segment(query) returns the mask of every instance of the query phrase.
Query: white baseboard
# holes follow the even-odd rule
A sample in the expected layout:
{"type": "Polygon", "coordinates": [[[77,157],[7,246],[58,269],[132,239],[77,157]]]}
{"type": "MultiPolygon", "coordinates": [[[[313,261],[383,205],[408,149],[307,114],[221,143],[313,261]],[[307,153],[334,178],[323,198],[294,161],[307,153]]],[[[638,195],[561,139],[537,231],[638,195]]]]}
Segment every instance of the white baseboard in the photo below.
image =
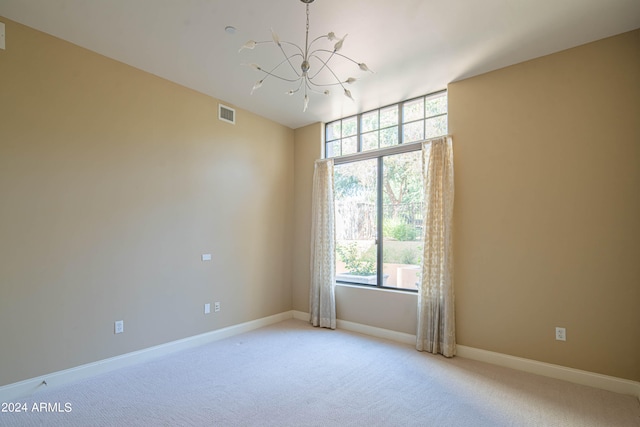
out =
{"type": "MultiPolygon", "coordinates": [[[[338,329],[342,329],[371,336],[408,344],[415,344],[416,337],[413,335],[367,325],[348,321],[337,319],[336,325],[338,329]]],[[[309,313],[293,310],[293,317],[298,320],[309,321],[309,313]]]]}
{"type": "Polygon", "coordinates": [[[297,319],[298,320],[308,321],[310,320],[309,313],[293,310],[293,318],[297,319]]]}
{"type": "Polygon", "coordinates": [[[0,402],[8,402],[18,398],[30,395],[41,389],[59,386],[120,368],[147,361],[158,357],[219,340],[243,333],[286,320],[294,317],[293,310],[281,313],[202,334],[110,358],[14,383],[0,387],[0,402]]]}
{"type": "Polygon", "coordinates": [[[548,377],[568,381],[574,383],[602,389],[622,394],[631,395],[635,396],[640,400],[640,382],[615,377],[591,372],[543,362],[508,355],[465,346],[457,344],[456,348],[458,356],[518,370],[548,377]]]}
{"type": "MultiPolygon", "coordinates": [[[[628,395],[632,395],[640,399],[640,382],[633,381],[557,365],[474,348],[457,344],[456,353],[458,357],[466,358],[548,377],[628,395]]],[[[417,336],[409,334],[338,319],[337,324],[338,328],[407,344],[415,345],[417,336]]],[[[309,320],[308,313],[294,311],[294,318],[302,320],[309,320]]]]}
{"type": "Polygon", "coordinates": [[[416,336],[414,335],[404,333],[376,327],[337,319],[337,326],[338,328],[376,337],[390,340],[406,344],[411,344],[415,345],[416,341],[416,336]]]}
{"type": "MultiPolygon", "coordinates": [[[[292,310],[274,315],[160,345],[41,376],[0,387],[0,401],[6,402],[32,394],[44,387],[54,387],[152,359],[178,351],[194,347],[247,332],[292,318],[309,322],[309,313],[292,310]]],[[[493,364],[518,370],[623,394],[632,395],[640,399],[640,382],[633,381],[566,367],[460,345],[457,345],[457,356],[493,364]]],[[[411,345],[415,345],[415,335],[390,330],[338,319],[337,328],[411,345]]]]}

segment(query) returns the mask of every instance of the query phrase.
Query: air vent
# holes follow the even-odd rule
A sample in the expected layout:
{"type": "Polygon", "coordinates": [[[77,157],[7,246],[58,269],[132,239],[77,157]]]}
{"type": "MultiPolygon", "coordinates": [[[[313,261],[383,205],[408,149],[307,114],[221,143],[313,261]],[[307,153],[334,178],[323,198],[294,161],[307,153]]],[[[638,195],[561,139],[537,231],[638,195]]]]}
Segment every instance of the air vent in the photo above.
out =
{"type": "Polygon", "coordinates": [[[219,104],[219,120],[220,120],[233,124],[235,124],[235,110],[229,107],[219,104]]]}

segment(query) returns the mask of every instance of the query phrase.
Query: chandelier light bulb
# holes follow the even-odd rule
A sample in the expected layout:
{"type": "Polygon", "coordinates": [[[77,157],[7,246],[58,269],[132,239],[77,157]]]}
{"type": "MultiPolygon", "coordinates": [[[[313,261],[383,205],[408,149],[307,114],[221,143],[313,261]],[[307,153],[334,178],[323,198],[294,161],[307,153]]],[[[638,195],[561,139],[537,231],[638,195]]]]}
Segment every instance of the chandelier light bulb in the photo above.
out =
{"type": "Polygon", "coordinates": [[[330,64],[335,57],[354,63],[361,71],[372,72],[365,63],[358,62],[339,52],[343,47],[346,36],[338,38],[333,31],[309,41],[309,4],[315,0],[300,0],[306,7],[306,22],[305,45],[302,47],[292,42],[281,40],[275,31],[271,28],[271,40],[257,42],[253,40],[248,41],[238,50],[253,49],[260,44],[274,44],[280,51],[283,57],[278,64],[269,69],[265,69],[255,63],[247,64],[252,68],[263,73],[263,78],[256,82],[251,90],[251,94],[261,86],[265,80],[272,77],[290,83],[297,84],[297,87],[284,92],[290,96],[301,90],[304,95],[303,102],[303,111],[307,110],[309,103],[309,93],[312,92],[327,95],[331,92],[324,87],[331,86],[340,86],[343,90],[345,96],[353,101],[351,93],[343,84],[352,84],[358,80],[353,77],[349,77],[345,80],[340,79],[330,64]],[[316,47],[315,43],[323,41],[334,42],[333,48],[316,47]]]}
{"type": "Polygon", "coordinates": [[[260,80],[255,83],[251,91],[251,95],[257,89],[261,87],[264,80],[265,79],[261,80],[260,80]]]}
{"type": "Polygon", "coordinates": [[[342,48],[344,41],[346,38],[348,34],[346,34],[343,38],[338,41],[334,46],[334,52],[336,52],[340,50],[342,48]]]}
{"type": "Polygon", "coordinates": [[[244,49],[254,49],[256,45],[256,42],[252,40],[248,40],[239,50],[239,52],[243,50],[244,49]]]}
{"type": "Polygon", "coordinates": [[[279,46],[281,46],[279,36],[271,29],[272,36],[273,42],[277,44],[279,46]]]}

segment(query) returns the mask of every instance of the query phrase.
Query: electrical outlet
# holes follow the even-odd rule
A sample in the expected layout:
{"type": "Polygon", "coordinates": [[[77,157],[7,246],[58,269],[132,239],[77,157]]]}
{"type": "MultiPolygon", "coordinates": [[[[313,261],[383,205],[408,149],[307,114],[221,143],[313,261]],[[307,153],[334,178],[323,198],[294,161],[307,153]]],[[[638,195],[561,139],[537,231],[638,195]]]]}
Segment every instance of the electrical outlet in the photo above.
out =
{"type": "Polygon", "coordinates": [[[556,327],[556,340],[562,341],[566,341],[566,329],[561,327],[556,327]]]}
{"type": "Polygon", "coordinates": [[[220,302],[215,302],[214,305],[214,310],[215,312],[219,312],[221,310],[221,306],[220,302]]]}
{"type": "Polygon", "coordinates": [[[114,332],[116,334],[118,334],[123,333],[124,329],[123,319],[119,321],[115,321],[114,332]]]}
{"type": "Polygon", "coordinates": [[[211,310],[210,303],[206,303],[204,306],[204,314],[210,314],[211,310]]]}

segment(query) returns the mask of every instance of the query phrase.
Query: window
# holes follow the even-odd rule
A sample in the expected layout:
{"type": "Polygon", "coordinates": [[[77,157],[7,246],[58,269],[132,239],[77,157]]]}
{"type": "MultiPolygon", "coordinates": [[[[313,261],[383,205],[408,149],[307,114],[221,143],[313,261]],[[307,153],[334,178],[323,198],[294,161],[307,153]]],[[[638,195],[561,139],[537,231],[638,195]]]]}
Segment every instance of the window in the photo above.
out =
{"type": "Polygon", "coordinates": [[[447,101],[446,92],[440,92],[435,94],[428,95],[328,123],[325,129],[325,139],[326,143],[325,152],[327,158],[344,156],[408,143],[421,141],[447,134],[447,101]]]}
{"type": "Polygon", "coordinates": [[[336,235],[336,282],[416,291],[419,280],[423,235],[423,192],[421,146],[418,142],[447,134],[447,111],[446,92],[426,96],[332,122],[326,125],[327,157],[336,157],[334,171],[336,235]]]}

